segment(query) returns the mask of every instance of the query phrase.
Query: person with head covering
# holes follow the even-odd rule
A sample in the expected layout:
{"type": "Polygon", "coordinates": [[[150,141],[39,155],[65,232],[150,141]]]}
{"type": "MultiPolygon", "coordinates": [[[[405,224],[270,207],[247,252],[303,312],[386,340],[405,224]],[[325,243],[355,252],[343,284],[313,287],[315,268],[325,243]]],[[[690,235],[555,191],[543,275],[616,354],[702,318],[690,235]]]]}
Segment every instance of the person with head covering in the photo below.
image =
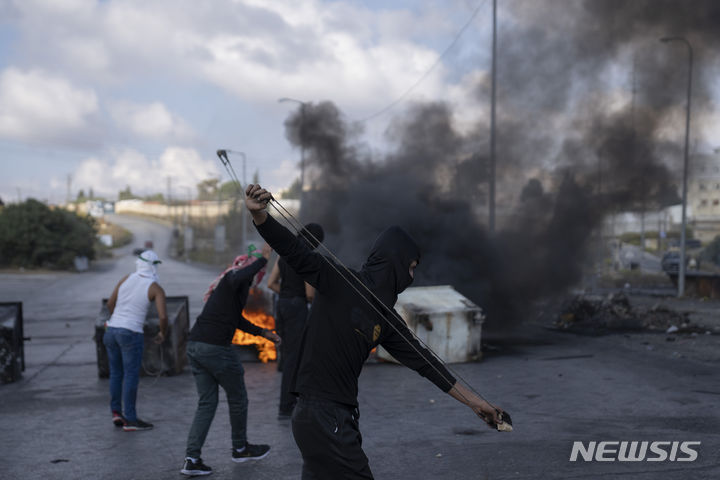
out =
{"type": "Polygon", "coordinates": [[[250,184],[246,191],[246,205],[260,234],[297,274],[316,289],[315,299],[303,335],[300,357],[291,381],[291,391],[299,397],[291,418],[293,434],[303,458],[302,479],[373,479],[368,460],[362,448],[362,438],[359,430],[358,379],[363,365],[373,348],[381,345],[397,360],[427,378],[442,390],[468,406],[492,427],[501,423],[502,410],[494,407],[457,381],[438,359],[419,343],[393,309],[398,295],[412,283],[415,269],[420,261],[420,250],[414,240],[399,226],[390,227],[378,236],[364,265],[350,277],[339,264],[315,252],[267,213],[265,208],[272,195],[258,185],[250,184]],[[375,297],[366,293],[368,288],[375,297]]]}
{"type": "Polygon", "coordinates": [[[270,446],[250,444],[247,440],[248,397],[244,382],[244,370],[237,351],[231,345],[236,329],[279,343],[281,338],[272,331],[257,326],[242,316],[251,285],[261,280],[272,249],[266,244],[260,254],[252,245],[247,254],[236,257],[233,263],[213,281],[204,297],[205,304],[189,334],[187,351],[198,394],[198,404],[187,440],[185,461],[180,473],[191,476],[212,474],[212,468],[204,464],[201,458],[201,451],[215,414],[218,403],[218,385],[226,392],[231,424],[232,462],[243,462],[262,459],[269,453],[270,446]]]}
{"type": "MultiPolygon", "coordinates": [[[[290,383],[299,357],[302,333],[304,329],[308,313],[308,304],[312,303],[314,297],[315,289],[301,278],[287,263],[283,258],[279,258],[272,270],[268,279],[268,288],[278,293],[276,324],[279,334],[283,339],[280,353],[283,364],[278,419],[289,419],[291,415],[296,402],[296,397],[290,393],[290,383]]],[[[314,250],[324,238],[324,232],[321,226],[315,223],[308,223],[297,237],[306,242],[310,249],[314,250]]]]}
{"type": "Polygon", "coordinates": [[[154,339],[155,344],[161,344],[165,338],[168,321],[166,310],[166,295],[159,283],[157,268],[161,261],[155,251],[147,250],[140,254],[136,260],[136,271],[122,278],[113,291],[106,305],[111,315],[102,340],[107,350],[110,372],[110,386],[112,422],[125,431],[136,431],[152,429],[154,425],[138,418],[136,410],[136,399],[144,346],[144,324],[151,301],[155,303],[159,318],[159,331],[154,339]]]}

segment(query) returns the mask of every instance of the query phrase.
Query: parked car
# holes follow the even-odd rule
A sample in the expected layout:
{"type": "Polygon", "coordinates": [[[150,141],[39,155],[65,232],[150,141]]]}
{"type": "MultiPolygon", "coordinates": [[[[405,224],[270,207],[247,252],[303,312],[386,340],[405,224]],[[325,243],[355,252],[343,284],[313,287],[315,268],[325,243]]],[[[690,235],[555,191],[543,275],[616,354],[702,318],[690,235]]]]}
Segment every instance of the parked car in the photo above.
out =
{"type": "MultiPolygon", "coordinates": [[[[679,271],[680,257],[680,251],[669,251],[664,254],[661,260],[661,268],[667,273],[675,273],[679,271]]],[[[699,270],[700,266],[700,259],[695,255],[687,253],[685,258],[686,270],[699,270]]]]}

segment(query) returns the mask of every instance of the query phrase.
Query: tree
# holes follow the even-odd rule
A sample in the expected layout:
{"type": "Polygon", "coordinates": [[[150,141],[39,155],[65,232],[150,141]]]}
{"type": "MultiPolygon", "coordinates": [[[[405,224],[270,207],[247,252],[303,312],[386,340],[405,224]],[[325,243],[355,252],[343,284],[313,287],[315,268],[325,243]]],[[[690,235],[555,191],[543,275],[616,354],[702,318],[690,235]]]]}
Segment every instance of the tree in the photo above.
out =
{"type": "Polygon", "coordinates": [[[720,236],[716,236],[702,251],[699,256],[702,260],[711,262],[716,265],[720,265],[720,236]]]}
{"type": "Polygon", "coordinates": [[[236,198],[242,195],[241,187],[233,181],[229,181],[222,184],[220,188],[220,193],[221,199],[226,200],[231,200],[236,198]]]}
{"type": "Polygon", "coordinates": [[[83,202],[86,200],[85,193],[83,189],[80,189],[78,192],[76,199],[77,202],[83,202]]]}
{"type": "Polygon", "coordinates": [[[156,193],[151,195],[147,195],[143,198],[145,201],[154,202],[164,203],[164,195],[161,193],[156,193]]]}
{"type": "Polygon", "coordinates": [[[300,199],[301,187],[300,178],[298,178],[286,189],[281,192],[280,198],[287,199],[300,199]]]}
{"type": "Polygon", "coordinates": [[[126,188],[118,193],[118,200],[125,200],[138,198],[131,192],[131,189],[129,185],[127,185],[126,188]]]}
{"type": "Polygon", "coordinates": [[[217,198],[218,186],[221,179],[215,178],[211,178],[202,181],[197,184],[198,200],[216,200],[217,198]]]}
{"type": "Polygon", "coordinates": [[[29,199],[24,202],[8,206],[0,212],[0,265],[7,266],[58,268],[72,268],[75,257],[84,256],[90,259],[95,259],[94,245],[96,232],[95,220],[89,216],[82,217],[62,209],[51,209],[37,200],[29,199]]]}

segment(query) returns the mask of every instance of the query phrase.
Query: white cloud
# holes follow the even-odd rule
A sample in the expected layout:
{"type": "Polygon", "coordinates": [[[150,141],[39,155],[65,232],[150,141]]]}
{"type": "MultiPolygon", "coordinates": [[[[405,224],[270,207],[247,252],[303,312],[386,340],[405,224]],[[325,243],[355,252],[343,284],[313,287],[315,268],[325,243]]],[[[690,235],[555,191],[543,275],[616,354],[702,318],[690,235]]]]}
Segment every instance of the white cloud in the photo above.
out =
{"type": "MultiPolygon", "coordinates": [[[[430,10],[420,13],[388,9],[371,10],[348,2],[323,2],[315,0],[281,1],[219,1],[210,3],[185,0],[161,0],[150,2],[140,0],[100,3],[78,0],[61,7],[52,2],[21,2],[22,29],[29,53],[35,58],[110,86],[141,75],[177,77],[192,81],[210,82],[248,102],[273,102],[280,96],[292,96],[310,100],[330,99],[346,108],[373,109],[396,98],[418,79],[437,58],[437,51],[414,41],[412,37],[421,34],[423,39],[458,27],[430,10]]],[[[421,86],[418,92],[443,97],[443,70],[441,66],[421,86]]]]}
{"type": "Polygon", "coordinates": [[[119,101],[110,103],[109,110],[114,120],[120,128],[131,132],[138,136],[157,140],[176,141],[183,141],[192,137],[192,128],[178,116],[172,114],[162,102],[155,102],[143,105],[125,101],[119,101]]]}
{"type": "MultiPolygon", "coordinates": [[[[281,96],[299,97],[306,100],[331,99],[344,108],[369,110],[381,106],[398,97],[424,73],[438,59],[435,51],[408,41],[395,40],[385,43],[377,43],[369,38],[356,37],[353,33],[333,29],[332,19],[321,22],[322,15],[316,10],[317,16],[306,24],[282,35],[268,34],[247,38],[229,32],[210,36],[202,40],[210,55],[195,62],[197,70],[211,81],[244,100],[251,101],[272,101],[281,96]],[[288,36],[302,37],[307,44],[307,48],[287,40],[288,36]]],[[[443,67],[439,67],[423,82],[417,92],[430,96],[442,96],[443,67]]]]}
{"type": "Polygon", "coordinates": [[[39,139],[54,139],[65,136],[85,136],[93,116],[98,110],[97,96],[93,90],[77,88],[63,78],[38,70],[22,71],[16,68],[9,68],[0,73],[0,137],[14,140],[35,141],[39,139]]]}
{"type": "MultiPolygon", "coordinates": [[[[297,154],[284,140],[282,121],[293,106],[276,104],[278,97],[292,97],[308,101],[332,100],[351,120],[371,115],[403,94],[432,64],[470,11],[462,1],[425,0],[407,8],[392,3],[372,9],[355,0],[328,1],[314,0],[217,0],[209,3],[192,0],[61,0],[10,0],[12,38],[7,57],[20,67],[8,69],[0,78],[0,137],[29,141],[32,134],[45,136],[51,150],[84,140],[96,148],[77,171],[87,184],[101,183],[94,191],[114,194],[128,183],[135,189],[165,191],[165,177],[175,175],[174,184],[192,186],[209,172],[218,173],[216,158],[198,176],[189,175],[205,162],[196,154],[224,145],[236,145],[249,153],[272,158],[260,166],[264,182],[285,187],[297,174],[297,167],[279,161],[297,154]],[[155,160],[137,152],[146,150],[165,151],[155,160]],[[137,176],[137,171],[149,171],[156,177],[152,183],[137,176]],[[183,151],[167,145],[194,147],[183,151]],[[165,167],[174,173],[160,173],[165,167]],[[24,89],[22,96],[13,89],[24,89]]],[[[413,92],[407,100],[455,100],[467,110],[460,115],[468,122],[482,110],[460,98],[473,87],[468,83],[452,84],[442,63],[413,92]]],[[[368,127],[381,138],[385,122],[407,104],[401,104],[368,127]]],[[[63,184],[51,187],[64,197],[63,184]]]]}
{"type": "Polygon", "coordinates": [[[89,158],[82,162],[73,175],[73,184],[79,189],[93,188],[94,192],[114,198],[117,192],[129,185],[134,193],[141,194],[166,193],[167,177],[171,178],[174,195],[187,195],[187,188],[194,196],[196,184],[205,179],[220,176],[215,162],[210,159],[204,159],[193,149],[174,147],[169,147],[157,158],[150,158],[139,152],[129,149],[113,153],[109,159],[89,158]]]}
{"type": "Polygon", "coordinates": [[[293,160],[286,159],[281,161],[278,167],[267,172],[267,178],[261,179],[261,181],[267,189],[273,192],[277,192],[290,186],[294,180],[300,176],[300,169],[298,165],[299,159],[293,160]]]}

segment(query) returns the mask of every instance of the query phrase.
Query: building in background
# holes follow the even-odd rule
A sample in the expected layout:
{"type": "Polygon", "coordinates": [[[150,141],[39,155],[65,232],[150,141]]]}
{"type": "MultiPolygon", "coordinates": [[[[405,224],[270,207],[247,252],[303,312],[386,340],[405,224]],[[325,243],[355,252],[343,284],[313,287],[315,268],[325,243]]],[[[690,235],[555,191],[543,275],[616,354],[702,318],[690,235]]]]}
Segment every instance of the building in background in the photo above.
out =
{"type": "Polygon", "coordinates": [[[694,154],[690,159],[688,182],[688,200],[687,208],[689,224],[693,230],[695,237],[705,244],[713,240],[720,232],[720,149],[716,149],[712,154],[694,154]]]}

